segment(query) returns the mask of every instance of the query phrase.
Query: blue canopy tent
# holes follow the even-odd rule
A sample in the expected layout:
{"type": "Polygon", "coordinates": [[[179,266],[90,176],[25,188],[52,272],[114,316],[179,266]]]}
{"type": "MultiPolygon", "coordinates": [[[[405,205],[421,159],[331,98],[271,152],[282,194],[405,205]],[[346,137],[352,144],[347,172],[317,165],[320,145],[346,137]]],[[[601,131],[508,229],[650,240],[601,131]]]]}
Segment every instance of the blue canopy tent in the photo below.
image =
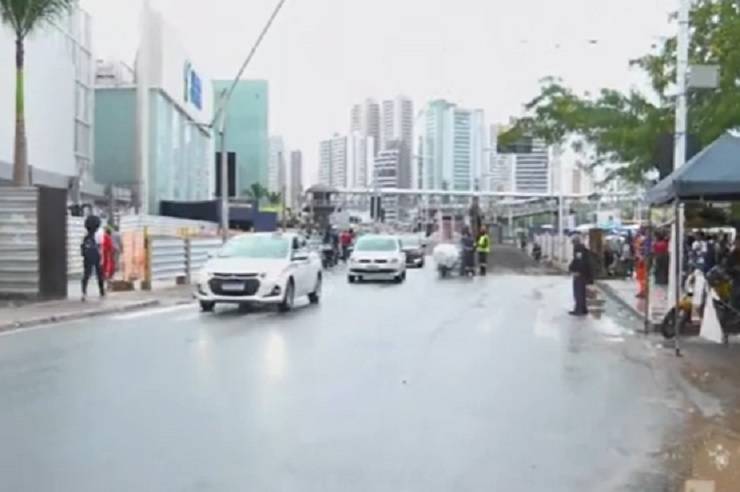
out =
{"type": "MultiPolygon", "coordinates": [[[[712,143],[682,166],[674,171],[648,191],[645,198],[650,206],[674,205],[675,217],[679,217],[682,203],[694,201],[740,201],[740,135],[733,132],[727,132],[712,143]]],[[[677,220],[673,252],[681,251],[683,225],[677,220]]],[[[680,335],[679,316],[675,315],[676,353],[680,355],[679,341],[680,335]]],[[[677,279],[674,286],[675,313],[679,311],[678,304],[680,297],[680,283],[677,279]]],[[[673,262],[675,279],[681,278],[680,259],[673,262]]],[[[650,308],[646,307],[646,316],[650,308]]]]}
{"type": "Polygon", "coordinates": [[[648,203],[652,206],[666,205],[673,202],[698,201],[740,201],[740,136],[729,132],[724,134],[681,167],[673,172],[648,191],[646,198],[648,203]]]}

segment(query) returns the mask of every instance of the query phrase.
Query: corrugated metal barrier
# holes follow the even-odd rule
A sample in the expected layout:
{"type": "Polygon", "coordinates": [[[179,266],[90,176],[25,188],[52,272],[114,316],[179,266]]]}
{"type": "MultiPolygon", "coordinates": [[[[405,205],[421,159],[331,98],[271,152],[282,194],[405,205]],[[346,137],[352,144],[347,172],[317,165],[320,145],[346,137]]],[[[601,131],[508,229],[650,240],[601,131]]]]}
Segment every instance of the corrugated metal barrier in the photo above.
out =
{"type": "Polygon", "coordinates": [[[71,280],[81,278],[83,271],[83,263],[80,246],[85,235],[84,218],[68,216],[67,223],[67,263],[68,279],[71,280]]]}
{"type": "Polygon", "coordinates": [[[150,254],[150,280],[163,280],[183,278],[187,277],[187,258],[186,239],[173,237],[149,236],[150,254]]]}
{"type": "Polygon", "coordinates": [[[196,238],[194,237],[187,240],[187,269],[189,278],[193,280],[195,275],[200,271],[210,256],[220,249],[223,243],[220,238],[196,238]]]}
{"type": "Polygon", "coordinates": [[[39,268],[37,222],[37,204],[38,196],[36,188],[22,188],[2,187],[0,191],[0,294],[11,295],[36,295],[39,291],[39,268]]]}

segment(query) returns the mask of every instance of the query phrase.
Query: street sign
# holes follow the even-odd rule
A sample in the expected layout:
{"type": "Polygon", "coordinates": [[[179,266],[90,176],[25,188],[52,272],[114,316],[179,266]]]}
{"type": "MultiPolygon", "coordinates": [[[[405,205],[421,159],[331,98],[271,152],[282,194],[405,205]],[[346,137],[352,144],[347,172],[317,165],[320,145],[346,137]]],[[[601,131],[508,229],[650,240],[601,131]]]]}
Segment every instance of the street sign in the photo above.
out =
{"type": "Polygon", "coordinates": [[[694,89],[713,89],[719,87],[719,81],[720,73],[718,65],[690,65],[688,73],[688,87],[694,89]]]}

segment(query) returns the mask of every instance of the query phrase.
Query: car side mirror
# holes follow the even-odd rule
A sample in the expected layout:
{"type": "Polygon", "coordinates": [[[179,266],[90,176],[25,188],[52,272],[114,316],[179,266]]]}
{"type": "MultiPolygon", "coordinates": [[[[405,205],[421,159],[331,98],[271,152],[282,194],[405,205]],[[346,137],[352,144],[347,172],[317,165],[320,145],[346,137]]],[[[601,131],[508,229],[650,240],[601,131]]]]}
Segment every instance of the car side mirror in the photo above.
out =
{"type": "Polygon", "coordinates": [[[306,261],[310,258],[309,257],[308,253],[300,252],[294,252],[292,256],[292,261],[297,262],[301,262],[306,261]]]}

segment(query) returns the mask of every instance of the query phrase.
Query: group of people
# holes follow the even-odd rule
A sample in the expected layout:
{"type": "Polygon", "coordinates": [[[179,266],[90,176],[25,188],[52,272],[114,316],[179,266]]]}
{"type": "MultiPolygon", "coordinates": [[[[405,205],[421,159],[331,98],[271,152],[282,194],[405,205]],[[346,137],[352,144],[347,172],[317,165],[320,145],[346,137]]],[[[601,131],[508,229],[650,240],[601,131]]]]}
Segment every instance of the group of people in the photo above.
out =
{"type": "Polygon", "coordinates": [[[114,229],[110,224],[102,228],[100,219],[95,216],[89,216],[85,222],[86,233],[80,246],[83,263],[82,292],[82,302],[86,301],[88,283],[94,273],[96,277],[100,296],[104,297],[106,292],[105,283],[113,278],[116,270],[117,257],[121,248],[120,241],[114,238],[114,229]]]}
{"type": "Polygon", "coordinates": [[[469,228],[463,228],[461,243],[462,253],[462,263],[461,267],[463,276],[475,272],[475,254],[478,253],[478,260],[479,272],[481,276],[487,275],[487,264],[491,249],[490,240],[487,231],[485,227],[481,227],[479,231],[478,236],[474,238],[469,228]]]}

